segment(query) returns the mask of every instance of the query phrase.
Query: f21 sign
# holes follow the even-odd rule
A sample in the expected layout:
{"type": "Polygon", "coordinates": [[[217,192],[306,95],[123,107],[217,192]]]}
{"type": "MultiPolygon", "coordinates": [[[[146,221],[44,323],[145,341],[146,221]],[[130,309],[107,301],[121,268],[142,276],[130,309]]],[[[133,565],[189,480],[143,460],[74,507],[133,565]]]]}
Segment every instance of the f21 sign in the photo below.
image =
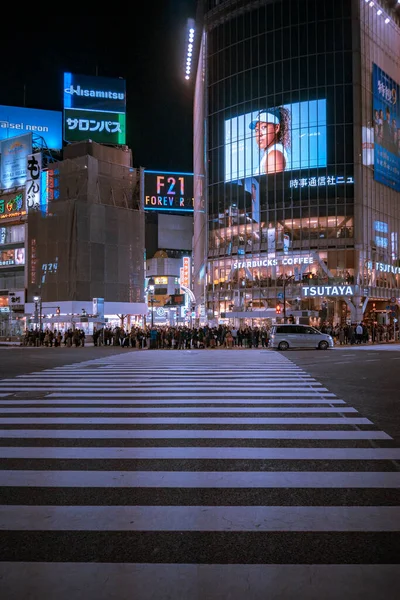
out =
{"type": "Polygon", "coordinates": [[[193,189],[193,173],[188,173],[166,172],[145,171],[145,183],[144,210],[183,212],[193,212],[194,208],[193,189]]]}

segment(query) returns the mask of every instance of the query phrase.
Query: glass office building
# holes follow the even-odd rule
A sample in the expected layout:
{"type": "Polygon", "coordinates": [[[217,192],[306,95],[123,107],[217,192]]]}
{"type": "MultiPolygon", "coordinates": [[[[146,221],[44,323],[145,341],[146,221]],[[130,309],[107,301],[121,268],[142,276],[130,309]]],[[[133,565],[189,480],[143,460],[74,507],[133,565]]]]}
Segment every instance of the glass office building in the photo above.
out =
{"type": "Polygon", "coordinates": [[[195,177],[194,286],[196,297],[209,319],[276,317],[276,311],[317,320],[341,321],[371,318],[388,322],[397,318],[397,299],[400,295],[399,231],[400,227],[400,45],[399,10],[393,1],[337,0],[203,0],[199,5],[196,32],[198,58],[194,102],[194,173],[195,177]]]}

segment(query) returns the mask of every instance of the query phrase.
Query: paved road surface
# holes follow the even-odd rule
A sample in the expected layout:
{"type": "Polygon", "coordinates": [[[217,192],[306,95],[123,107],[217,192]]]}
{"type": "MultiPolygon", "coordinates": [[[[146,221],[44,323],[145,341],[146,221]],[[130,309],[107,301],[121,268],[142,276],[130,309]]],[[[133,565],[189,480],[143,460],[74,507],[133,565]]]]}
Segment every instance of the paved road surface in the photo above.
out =
{"type": "Polygon", "coordinates": [[[241,351],[128,352],[0,380],[0,566],[0,588],[6,600],[206,599],[255,600],[268,598],[306,600],[398,598],[400,542],[399,473],[400,450],[388,434],[290,360],[290,355],[254,349],[241,351]]]}

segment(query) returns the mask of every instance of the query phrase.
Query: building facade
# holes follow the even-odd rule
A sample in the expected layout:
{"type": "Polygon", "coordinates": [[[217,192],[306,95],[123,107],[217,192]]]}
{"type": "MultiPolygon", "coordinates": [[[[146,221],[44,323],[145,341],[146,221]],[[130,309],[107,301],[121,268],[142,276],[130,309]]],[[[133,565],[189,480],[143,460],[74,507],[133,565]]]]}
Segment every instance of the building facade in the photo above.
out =
{"type": "Polygon", "coordinates": [[[88,140],[66,146],[63,153],[63,160],[54,164],[51,170],[49,190],[51,194],[43,210],[28,212],[27,267],[27,311],[34,315],[34,298],[39,297],[48,322],[70,323],[81,324],[80,316],[93,314],[93,299],[102,299],[102,317],[117,321],[123,316],[129,320],[144,317],[146,313],[144,297],[144,213],[141,204],[141,170],[132,168],[130,150],[126,147],[108,147],[88,140]]]}
{"type": "Polygon", "coordinates": [[[199,3],[196,34],[198,63],[194,105],[194,287],[197,303],[204,306],[208,318],[275,316],[276,312],[307,316],[315,323],[328,320],[334,322],[356,321],[369,318],[387,323],[397,318],[400,292],[400,265],[399,260],[400,202],[400,43],[399,12],[394,1],[336,0],[254,0],[220,1],[204,0],[199,3]]]}

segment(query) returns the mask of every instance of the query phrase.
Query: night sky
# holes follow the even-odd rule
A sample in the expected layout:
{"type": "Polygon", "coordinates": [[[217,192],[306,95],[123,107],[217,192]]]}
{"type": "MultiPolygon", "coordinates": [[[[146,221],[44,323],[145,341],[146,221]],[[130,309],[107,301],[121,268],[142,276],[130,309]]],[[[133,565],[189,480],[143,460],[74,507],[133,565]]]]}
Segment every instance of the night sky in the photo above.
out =
{"type": "Polygon", "coordinates": [[[133,16],[129,19],[128,12],[115,5],[113,12],[86,16],[74,11],[70,16],[56,16],[51,8],[47,12],[49,16],[32,20],[32,26],[25,25],[20,32],[10,32],[2,42],[4,52],[1,67],[0,104],[62,111],[63,71],[82,74],[125,78],[127,82],[127,144],[133,151],[134,165],[156,170],[193,171],[192,146],[193,80],[187,82],[184,78],[186,22],[188,18],[195,18],[196,0],[152,0],[141,3],[133,3],[129,11],[133,16]]]}

